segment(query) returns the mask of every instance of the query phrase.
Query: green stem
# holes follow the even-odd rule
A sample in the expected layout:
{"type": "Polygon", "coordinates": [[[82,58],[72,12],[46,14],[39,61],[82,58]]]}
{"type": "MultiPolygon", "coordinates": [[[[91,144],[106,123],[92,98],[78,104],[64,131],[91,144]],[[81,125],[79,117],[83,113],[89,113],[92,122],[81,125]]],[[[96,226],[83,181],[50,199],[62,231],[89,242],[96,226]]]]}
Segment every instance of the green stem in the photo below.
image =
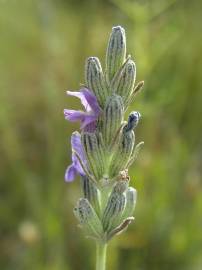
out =
{"type": "Polygon", "coordinates": [[[107,244],[105,244],[97,242],[96,247],[96,270],[105,270],[106,268],[106,256],[107,244]]]}

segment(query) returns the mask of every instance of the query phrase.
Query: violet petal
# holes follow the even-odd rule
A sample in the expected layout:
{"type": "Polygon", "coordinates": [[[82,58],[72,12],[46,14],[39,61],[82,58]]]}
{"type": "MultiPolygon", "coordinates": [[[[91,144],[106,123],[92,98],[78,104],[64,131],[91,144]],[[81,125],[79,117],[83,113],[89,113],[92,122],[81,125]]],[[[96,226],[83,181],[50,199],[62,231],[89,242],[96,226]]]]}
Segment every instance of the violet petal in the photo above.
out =
{"type": "Polygon", "coordinates": [[[85,97],[85,98],[87,102],[94,112],[96,116],[97,115],[98,116],[100,112],[100,108],[95,95],[89,90],[87,88],[83,88],[82,90],[81,88],[81,91],[85,97]]]}
{"type": "Polygon", "coordinates": [[[78,121],[83,121],[85,118],[85,112],[74,110],[64,109],[64,111],[65,119],[73,122],[78,121]]]}
{"type": "Polygon", "coordinates": [[[81,122],[81,129],[83,129],[88,125],[95,122],[97,118],[96,116],[92,115],[86,115],[85,117],[81,122]]]}
{"type": "Polygon", "coordinates": [[[76,151],[76,152],[81,158],[82,160],[84,157],[84,153],[82,148],[81,137],[80,133],[76,131],[74,133],[73,131],[71,138],[71,142],[72,150],[76,151]]]}
{"type": "Polygon", "coordinates": [[[73,91],[75,92],[71,91],[67,91],[67,94],[73,96],[78,97],[81,101],[81,102],[85,109],[89,106],[89,105],[85,97],[83,92],[73,91]]]}
{"type": "Polygon", "coordinates": [[[70,182],[72,182],[76,176],[77,172],[76,169],[73,164],[67,167],[69,168],[66,169],[65,176],[65,181],[70,182]]]}

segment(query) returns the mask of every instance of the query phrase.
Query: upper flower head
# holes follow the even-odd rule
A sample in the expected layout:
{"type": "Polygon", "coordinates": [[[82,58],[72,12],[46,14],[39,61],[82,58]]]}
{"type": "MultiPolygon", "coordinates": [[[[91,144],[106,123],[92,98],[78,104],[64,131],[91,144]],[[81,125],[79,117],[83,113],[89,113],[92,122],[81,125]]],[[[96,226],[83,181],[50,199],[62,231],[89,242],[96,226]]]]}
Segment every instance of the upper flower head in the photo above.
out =
{"type": "Polygon", "coordinates": [[[65,180],[69,182],[72,181],[73,181],[77,174],[82,175],[80,176],[85,176],[85,174],[82,168],[79,160],[77,156],[78,155],[84,165],[86,166],[86,160],[85,156],[81,142],[81,134],[80,136],[79,132],[74,132],[71,137],[72,155],[72,164],[69,166],[68,167],[65,174],[65,180]],[[76,151],[76,155],[75,153],[76,151]]]}
{"type": "Polygon", "coordinates": [[[95,129],[95,124],[98,117],[101,111],[96,98],[94,94],[89,90],[87,88],[83,88],[80,92],[75,92],[67,91],[67,94],[78,97],[80,100],[86,111],[74,110],[65,109],[64,111],[65,119],[73,122],[78,121],[82,122],[81,123],[81,129],[84,129],[88,131],[95,129]]]}

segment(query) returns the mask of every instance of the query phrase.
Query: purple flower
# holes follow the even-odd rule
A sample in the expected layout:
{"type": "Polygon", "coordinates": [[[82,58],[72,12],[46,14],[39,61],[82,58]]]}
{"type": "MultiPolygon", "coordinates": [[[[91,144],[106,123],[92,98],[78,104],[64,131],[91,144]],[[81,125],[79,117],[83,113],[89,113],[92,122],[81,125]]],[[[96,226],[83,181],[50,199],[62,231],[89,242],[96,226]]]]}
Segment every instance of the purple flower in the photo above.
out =
{"type": "Polygon", "coordinates": [[[81,102],[85,109],[85,113],[84,111],[74,110],[65,109],[64,111],[65,119],[73,122],[78,121],[82,122],[81,123],[81,129],[83,129],[89,131],[94,131],[96,122],[101,111],[101,110],[98,104],[96,97],[91,91],[86,88],[82,88],[80,92],[75,92],[67,91],[67,94],[78,97],[81,101],[81,102]]]}
{"type": "Polygon", "coordinates": [[[69,182],[73,181],[77,174],[78,174],[81,176],[85,176],[85,173],[82,168],[78,158],[77,157],[75,153],[75,152],[78,154],[84,165],[85,167],[87,164],[85,156],[81,142],[81,135],[77,131],[73,133],[71,137],[72,155],[72,164],[66,169],[65,176],[65,181],[69,182]]]}

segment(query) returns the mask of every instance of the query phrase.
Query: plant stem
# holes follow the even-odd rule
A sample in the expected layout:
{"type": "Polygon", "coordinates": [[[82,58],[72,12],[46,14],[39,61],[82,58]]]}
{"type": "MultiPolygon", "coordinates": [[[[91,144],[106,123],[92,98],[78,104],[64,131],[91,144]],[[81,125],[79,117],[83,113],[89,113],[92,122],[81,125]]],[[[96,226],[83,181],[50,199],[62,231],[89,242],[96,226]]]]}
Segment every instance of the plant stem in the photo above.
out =
{"type": "Polygon", "coordinates": [[[106,268],[106,256],[107,244],[102,243],[98,242],[97,241],[96,248],[96,270],[105,270],[106,268]]]}

